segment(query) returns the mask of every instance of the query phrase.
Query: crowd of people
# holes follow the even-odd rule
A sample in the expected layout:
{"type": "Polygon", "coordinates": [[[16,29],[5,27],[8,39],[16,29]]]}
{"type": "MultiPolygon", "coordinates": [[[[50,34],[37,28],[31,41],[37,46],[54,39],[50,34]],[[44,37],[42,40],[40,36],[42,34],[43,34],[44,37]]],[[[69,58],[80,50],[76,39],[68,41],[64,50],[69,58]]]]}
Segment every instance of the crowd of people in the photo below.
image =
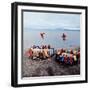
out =
{"type": "Polygon", "coordinates": [[[61,63],[64,64],[68,64],[72,65],[75,64],[80,63],[80,49],[76,50],[69,50],[59,49],[58,51],[57,49],[56,56],[56,60],[61,63]]]}
{"type": "Polygon", "coordinates": [[[39,59],[37,58],[42,59],[46,59],[46,58],[50,59],[51,55],[53,54],[52,51],[52,50],[50,45],[46,45],[38,46],[33,45],[32,47],[25,52],[25,55],[32,59],[39,59]]]}
{"type": "Polygon", "coordinates": [[[63,64],[68,64],[72,65],[75,64],[80,63],[80,49],[74,50],[59,49],[56,50],[56,53],[53,47],[52,49],[50,45],[48,45],[36,46],[34,45],[26,51],[25,54],[28,58],[35,59],[51,59],[52,56],[55,56],[55,60],[63,64]]]}

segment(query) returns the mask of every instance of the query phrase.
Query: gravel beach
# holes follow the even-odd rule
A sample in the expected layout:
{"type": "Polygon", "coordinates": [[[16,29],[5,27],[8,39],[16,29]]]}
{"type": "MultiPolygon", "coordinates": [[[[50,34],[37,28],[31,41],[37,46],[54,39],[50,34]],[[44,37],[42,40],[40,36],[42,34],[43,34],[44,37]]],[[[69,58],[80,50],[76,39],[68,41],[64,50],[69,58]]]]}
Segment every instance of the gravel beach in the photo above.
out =
{"type": "Polygon", "coordinates": [[[46,60],[48,59],[43,60],[37,59],[38,60],[33,60],[26,57],[23,57],[22,64],[22,77],[33,77],[48,76],[54,76],[69,75],[79,75],[80,73],[80,64],[74,65],[63,65],[58,62],[56,62],[55,57],[54,55],[51,59],[52,60],[46,60]]]}

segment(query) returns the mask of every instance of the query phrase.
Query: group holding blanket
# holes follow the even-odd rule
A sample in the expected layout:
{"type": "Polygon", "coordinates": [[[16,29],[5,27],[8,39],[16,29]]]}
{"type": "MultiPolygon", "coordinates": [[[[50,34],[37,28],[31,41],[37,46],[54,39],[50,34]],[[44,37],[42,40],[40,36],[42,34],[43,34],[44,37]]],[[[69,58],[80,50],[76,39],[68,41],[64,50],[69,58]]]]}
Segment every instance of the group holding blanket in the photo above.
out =
{"type": "Polygon", "coordinates": [[[42,45],[41,47],[33,45],[33,47],[32,47],[25,52],[25,55],[30,58],[33,59],[50,59],[50,58],[52,54],[52,48],[51,50],[50,45],[46,46],[47,45],[42,45]]]}
{"type": "Polygon", "coordinates": [[[75,64],[80,63],[80,49],[76,50],[69,50],[59,49],[58,51],[57,49],[56,56],[56,60],[63,64],[68,64],[72,65],[75,64]]]}

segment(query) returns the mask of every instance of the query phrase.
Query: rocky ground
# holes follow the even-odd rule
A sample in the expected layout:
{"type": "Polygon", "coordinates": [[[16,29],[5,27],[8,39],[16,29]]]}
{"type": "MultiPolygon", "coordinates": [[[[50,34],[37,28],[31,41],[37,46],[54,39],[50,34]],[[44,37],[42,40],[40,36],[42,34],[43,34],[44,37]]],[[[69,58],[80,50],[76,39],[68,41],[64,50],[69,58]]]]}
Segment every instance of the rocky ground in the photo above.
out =
{"type": "Polygon", "coordinates": [[[23,60],[22,64],[23,62],[22,69],[22,76],[25,77],[32,77],[47,76],[55,76],[59,75],[57,76],[64,75],[75,75],[80,74],[80,65],[79,64],[70,66],[71,65],[63,65],[58,62],[57,63],[54,57],[50,60],[45,59],[47,60],[42,60],[38,59],[40,60],[35,60],[29,59],[25,57],[24,56],[23,60]]]}

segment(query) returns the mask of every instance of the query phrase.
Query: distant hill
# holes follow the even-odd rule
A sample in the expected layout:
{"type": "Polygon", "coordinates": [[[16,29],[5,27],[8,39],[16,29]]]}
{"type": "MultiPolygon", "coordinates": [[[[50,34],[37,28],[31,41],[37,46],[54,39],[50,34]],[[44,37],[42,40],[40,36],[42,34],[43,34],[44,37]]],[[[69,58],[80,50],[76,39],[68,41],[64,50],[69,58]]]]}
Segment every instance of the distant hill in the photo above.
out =
{"type": "Polygon", "coordinates": [[[80,29],[78,28],[71,28],[73,29],[69,28],[71,29],[67,28],[56,28],[52,29],[48,28],[24,28],[27,30],[55,30],[68,31],[80,31],[80,29]]]}

